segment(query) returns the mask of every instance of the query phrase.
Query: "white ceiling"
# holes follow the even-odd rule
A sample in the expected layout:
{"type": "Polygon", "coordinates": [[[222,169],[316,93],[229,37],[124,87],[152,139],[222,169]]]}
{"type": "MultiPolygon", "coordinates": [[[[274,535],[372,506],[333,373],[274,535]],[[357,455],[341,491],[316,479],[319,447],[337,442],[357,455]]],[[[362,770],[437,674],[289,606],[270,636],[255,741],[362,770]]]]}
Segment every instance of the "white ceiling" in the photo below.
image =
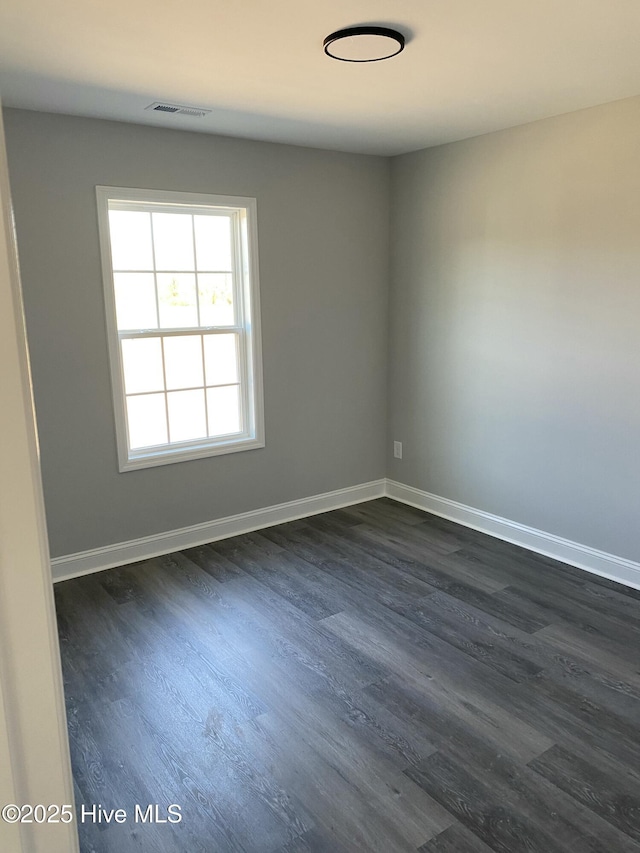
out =
{"type": "Polygon", "coordinates": [[[6,105],[361,152],[394,154],[459,139],[640,93],[640,0],[323,0],[24,0],[2,0],[0,11],[0,90],[6,105]],[[408,36],[405,52],[387,61],[368,64],[339,63],[323,55],[322,39],[335,29],[363,23],[395,26],[408,36]],[[144,112],[147,104],[159,100],[212,109],[203,119],[144,112]]]}

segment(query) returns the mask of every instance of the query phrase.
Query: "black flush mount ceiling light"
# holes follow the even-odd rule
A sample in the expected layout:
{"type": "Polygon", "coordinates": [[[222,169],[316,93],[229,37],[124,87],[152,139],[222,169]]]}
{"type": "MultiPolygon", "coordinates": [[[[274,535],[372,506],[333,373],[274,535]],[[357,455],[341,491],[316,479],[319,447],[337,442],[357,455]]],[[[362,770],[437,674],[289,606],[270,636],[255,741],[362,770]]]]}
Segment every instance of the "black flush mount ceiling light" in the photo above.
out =
{"type": "Polygon", "coordinates": [[[330,57],[338,60],[350,62],[373,62],[383,60],[396,55],[402,51],[405,45],[405,37],[397,31],[389,28],[374,26],[357,26],[339,30],[326,37],[323,44],[324,52],[330,57]]]}

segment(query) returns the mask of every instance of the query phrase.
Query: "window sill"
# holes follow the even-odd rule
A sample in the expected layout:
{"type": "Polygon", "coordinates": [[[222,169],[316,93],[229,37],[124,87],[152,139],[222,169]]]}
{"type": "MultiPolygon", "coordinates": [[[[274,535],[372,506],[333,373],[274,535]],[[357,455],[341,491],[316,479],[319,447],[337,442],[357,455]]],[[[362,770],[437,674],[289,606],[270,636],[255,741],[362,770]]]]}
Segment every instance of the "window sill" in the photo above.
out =
{"type": "Polygon", "coordinates": [[[188,461],[249,450],[258,449],[265,446],[265,439],[253,437],[236,438],[213,445],[202,445],[185,449],[173,447],[159,449],[154,451],[141,452],[125,460],[120,460],[119,471],[124,472],[188,461]]]}

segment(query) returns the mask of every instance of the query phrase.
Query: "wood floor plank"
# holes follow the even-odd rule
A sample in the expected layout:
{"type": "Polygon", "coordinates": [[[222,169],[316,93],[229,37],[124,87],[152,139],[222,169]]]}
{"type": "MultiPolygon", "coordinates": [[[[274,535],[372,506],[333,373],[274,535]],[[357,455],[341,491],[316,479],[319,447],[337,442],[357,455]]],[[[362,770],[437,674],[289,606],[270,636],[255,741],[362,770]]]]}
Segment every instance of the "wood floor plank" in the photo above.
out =
{"type": "MultiPolygon", "coordinates": [[[[223,815],[217,815],[214,807],[190,782],[190,777],[180,765],[155,759],[155,748],[150,749],[151,738],[130,726],[130,714],[120,715],[120,704],[108,702],[106,706],[89,703],[79,708],[70,707],[70,717],[82,715],[83,723],[79,726],[70,725],[70,738],[72,766],[77,787],[76,806],[78,816],[83,804],[89,809],[98,803],[108,809],[124,808],[128,815],[134,815],[136,805],[181,803],[189,815],[188,835],[195,832],[194,849],[198,849],[195,838],[204,839],[206,831],[222,851],[236,851],[241,849],[239,842],[229,832],[223,815]],[[93,723],[93,736],[102,746],[102,754],[92,753],[90,759],[86,753],[87,718],[93,723]],[[85,768],[90,769],[90,776],[85,772],[85,768]]],[[[96,841],[98,850],[138,851],[152,848],[163,853],[172,853],[177,847],[177,827],[167,826],[161,834],[151,825],[106,825],[80,821],[81,839],[92,840],[86,847],[91,851],[96,841]]]]}
{"type": "MultiPolygon", "coordinates": [[[[387,526],[399,523],[405,525],[419,525],[424,524],[425,518],[424,512],[408,505],[402,505],[388,498],[382,498],[365,502],[348,507],[340,511],[343,517],[349,517],[357,521],[372,522],[378,525],[387,526]]],[[[331,512],[322,515],[328,519],[332,518],[331,512]]]]}
{"type": "Polygon", "coordinates": [[[243,575],[242,570],[225,556],[215,549],[215,543],[211,543],[184,550],[182,554],[193,562],[219,582],[223,583],[226,581],[243,575]]]}
{"type": "Polygon", "coordinates": [[[132,809],[135,803],[181,804],[184,821],[175,825],[79,825],[82,853],[557,853],[640,853],[640,595],[571,567],[384,498],[58,584],[55,589],[76,803],[132,809]]]}
{"type": "MultiPolygon", "coordinates": [[[[549,625],[549,619],[543,614],[529,606],[527,602],[503,602],[498,594],[507,587],[503,584],[489,592],[475,588],[470,585],[454,581],[442,587],[441,591],[446,593],[496,618],[501,620],[526,633],[533,633],[549,625]]],[[[464,557],[463,552],[457,552],[453,557],[460,563],[464,557]]],[[[467,566],[469,571],[476,571],[471,566],[467,566]]]]}
{"type": "Polygon", "coordinates": [[[604,615],[595,608],[587,606],[576,598],[565,588],[531,582],[518,581],[495,594],[495,598],[507,605],[516,607],[527,606],[548,624],[559,623],[568,624],[594,637],[598,637],[615,650],[623,660],[637,661],[637,651],[640,647],[640,626],[624,612],[616,612],[616,607],[610,607],[608,614],[604,615]]]}
{"type": "Polygon", "coordinates": [[[229,827],[240,838],[243,848],[260,849],[266,845],[275,847],[306,831],[314,825],[293,794],[281,789],[258,757],[248,752],[243,741],[237,737],[238,724],[224,714],[224,709],[211,702],[211,697],[192,689],[179,694],[168,673],[158,672],[150,660],[143,669],[136,667],[137,687],[135,697],[128,699],[144,720],[150,732],[171,732],[171,747],[177,754],[189,756],[189,770],[193,778],[201,779],[201,791],[214,802],[220,815],[236,814],[239,820],[229,827]]]}
{"type": "Polygon", "coordinates": [[[637,688],[640,687],[640,655],[630,653],[628,662],[617,653],[617,648],[609,638],[599,636],[594,638],[588,633],[574,626],[559,623],[547,626],[535,633],[539,638],[562,654],[587,661],[592,665],[600,667],[604,672],[608,672],[613,679],[627,682],[637,688]]]}
{"type": "Polygon", "coordinates": [[[375,554],[391,564],[396,564],[401,559],[417,577],[424,576],[427,581],[436,588],[441,589],[456,581],[466,584],[472,588],[491,593],[504,588],[510,582],[510,578],[502,572],[497,572],[488,564],[479,565],[475,562],[458,558],[465,552],[458,549],[437,549],[425,541],[418,543],[412,543],[401,533],[391,533],[372,526],[363,525],[345,534],[363,549],[375,554]]]}
{"type": "Polygon", "coordinates": [[[583,697],[599,703],[633,722],[637,721],[640,692],[637,676],[629,672],[630,679],[626,680],[587,656],[582,649],[575,647],[567,654],[561,654],[552,643],[546,641],[546,634],[539,632],[532,636],[502,622],[450,594],[439,592],[422,600],[402,613],[405,617],[435,634],[460,650],[518,682],[523,681],[543,671],[551,679],[568,685],[583,697]]]}
{"type": "Polygon", "coordinates": [[[237,609],[246,615],[254,629],[259,626],[263,629],[264,647],[273,649],[274,655],[289,660],[295,659],[300,664],[330,680],[335,676],[340,680],[360,687],[381,679],[386,674],[379,666],[323,628],[324,622],[311,619],[267,588],[252,582],[234,582],[237,609]],[[273,615],[278,612],[279,627],[273,626],[273,615]]]}
{"type": "Polygon", "coordinates": [[[286,727],[287,737],[297,744],[297,748],[310,747],[356,789],[362,792],[368,802],[375,806],[378,813],[397,826],[397,831],[409,846],[417,847],[452,824],[451,816],[413,782],[407,783],[407,776],[392,762],[367,748],[344,723],[301,692],[291,691],[286,708],[280,708],[275,714],[268,714],[261,718],[262,722],[286,727]]]}
{"type": "Polygon", "coordinates": [[[497,704],[492,698],[493,690],[481,680],[474,685],[474,689],[460,690],[460,684],[466,681],[462,672],[455,673],[442,660],[435,656],[425,659],[418,653],[412,653],[407,646],[398,644],[395,638],[373,628],[362,619],[346,614],[339,614],[324,620],[323,624],[353,646],[370,655],[378,664],[387,668],[391,679],[396,683],[401,681],[427,696],[438,705],[444,714],[450,713],[482,732],[486,738],[502,743],[504,749],[524,762],[540,754],[552,745],[550,739],[497,704]]]}
{"type": "Polygon", "coordinates": [[[557,744],[541,756],[529,763],[530,767],[543,776],[557,787],[635,840],[640,842],[640,782],[626,774],[621,778],[612,776],[596,766],[594,762],[587,762],[557,744]]]}
{"type": "Polygon", "coordinates": [[[494,756],[483,767],[445,749],[425,760],[420,766],[407,769],[405,773],[420,785],[472,832],[498,853],[520,853],[524,851],[546,851],[554,853],[570,850],[581,850],[587,853],[603,853],[614,850],[624,853],[637,853],[640,848],[628,835],[618,830],[551,784],[541,785],[529,768],[516,765],[500,756],[494,756]]]}
{"type": "Polygon", "coordinates": [[[375,581],[382,589],[386,587],[391,596],[400,591],[408,596],[415,597],[429,594],[435,589],[423,578],[407,572],[382,560],[378,556],[359,548],[344,537],[338,537],[330,530],[321,529],[320,519],[315,518],[315,524],[310,524],[308,530],[300,531],[299,537],[317,547],[318,551],[332,564],[343,564],[347,570],[346,575],[351,576],[356,574],[367,582],[367,587],[375,581]]]}
{"type": "Polygon", "coordinates": [[[419,853],[493,853],[492,849],[460,823],[456,822],[455,824],[419,848],[419,853]]]}
{"type": "Polygon", "coordinates": [[[287,547],[294,553],[363,595],[378,602],[384,606],[407,605],[418,598],[435,590],[426,579],[416,577],[383,561],[369,553],[354,548],[342,539],[334,540],[331,535],[310,528],[306,530],[298,530],[283,538],[277,529],[266,530],[264,534],[267,538],[280,544],[287,543],[287,547]]]}
{"type": "Polygon", "coordinates": [[[329,838],[315,828],[291,841],[274,853],[349,853],[348,850],[338,843],[336,838],[329,838]]]}
{"type": "Polygon", "coordinates": [[[512,804],[509,800],[505,801],[493,788],[490,780],[484,783],[469,774],[465,768],[442,753],[438,753],[425,762],[422,767],[408,770],[408,775],[434,797],[475,834],[498,853],[518,853],[532,850],[550,853],[560,853],[568,848],[546,829],[542,820],[533,820],[520,802],[512,804]]]}
{"type": "Polygon", "coordinates": [[[300,799],[313,816],[317,828],[323,837],[348,851],[362,850],[368,853],[388,853],[392,850],[401,853],[414,853],[416,846],[407,841],[400,825],[388,819],[371,800],[367,791],[356,786],[325,758],[303,740],[294,739],[295,748],[290,750],[291,730],[274,715],[268,714],[244,726],[244,735],[254,750],[266,756],[273,767],[274,776],[282,787],[295,789],[300,799]]]}
{"type": "Polygon", "coordinates": [[[237,538],[220,543],[211,548],[215,553],[224,557],[240,569],[243,575],[254,578],[270,588],[277,594],[313,619],[321,619],[338,611],[325,603],[321,595],[317,595],[295,576],[284,574],[281,569],[282,558],[277,554],[273,554],[256,543],[245,540],[241,541],[237,538]]]}
{"type": "Polygon", "coordinates": [[[460,651],[511,679],[518,682],[531,677],[541,671],[544,666],[538,661],[531,660],[532,655],[523,653],[522,648],[513,636],[515,629],[507,633],[495,627],[495,621],[485,615],[480,615],[454,597],[440,592],[422,599],[413,606],[404,610],[402,615],[427,631],[448,643],[460,651]]]}
{"type": "MultiPolygon", "coordinates": [[[[509,697],[508,707],[522,719],[535,723],[537,729],[558,743],[565,744],[578,755],[585,757],[591,751],[601,752],[620,762],[623,767],[629,764],[635,767],[640,766],[640,728],[637,723],[630,722],[582,696],[570,687],[541,673],[529,682],[515,685],[509,697]]],[[[502,696],[497,696],[497,701],[502,703],[502,696]]]]}

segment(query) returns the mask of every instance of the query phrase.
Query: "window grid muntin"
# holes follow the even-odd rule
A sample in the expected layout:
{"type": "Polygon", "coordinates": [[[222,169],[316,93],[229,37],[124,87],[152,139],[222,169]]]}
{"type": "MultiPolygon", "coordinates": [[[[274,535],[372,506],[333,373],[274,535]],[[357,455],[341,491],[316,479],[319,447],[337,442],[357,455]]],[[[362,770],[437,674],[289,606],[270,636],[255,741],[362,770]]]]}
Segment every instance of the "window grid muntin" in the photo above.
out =
{"type": "MultiPolygon", "coordinates": [[[[153,269],[126,269],[113,267],[113,252],[110,256],[112,273],[153,274],[154,280],[157,322],[160,330],[160,311],[158,289],[158,274],[169,275],[192,274],[196,280],[196,308],[198,319],[200,319],[200,298],[199,275],[230,275],[232,284],[234,327],[241,326],[246,321],[243,300],[244,293],[241,280],[247,272],[246,264],[238,262],[243,259],[242,234],[246,234],[246,223],[240,219],[241,208],[220,206],[216,209],[210,207],[197,205],[112,199],[107,199],[107,214],[112,211],[122,211],[148,213],[150,226],[153,269]],[[153,213],[176,213],[190,216],[194,258],[194,267],[189,269],[158,270],[156,259],[156,240],[153,213]],[[198,263],[194,216],[212,216],[229,219],[230,224],[232,269],[198,269],[198,263]]],[[[199,325],[185,328],[204,328],[199,325]]]]}
{"type": "MultiPolygon", "coordinates": [[[[163,394],[165,407],[167,434],[169,441],[164,445],[149,445],[145,447],[155,447],[183,445],[185,441],[171,441],[171,433],[168,394],[180,391],[203,391],[207,433],[206,437],[186,441],[186,443],[201,442],[207,439],[215,440],[233,436],[239,437],[247,434],[246,410],[244,402],[246,396],[241,365],[241,348],[239,342],[240,333],[232,333],[235,339],[235,353],[238,378],[237,382],[221,382],[215,383],[207,382],[206,367],[204,357],[204,343],[205,333],[201,330],[193,330],[201,336],[201,346],[203,373],[203,384],[190,386],[182,388],[167,388],[166,361],[164,342],[164,337],[170,337],[158,333],[139,335],[129,332],[120,340],[132,340],[156,337],[160,339],[162,364],[163,388],[146,391],[129,393],[124,390],[125,414],[127,429],[129,435],[129,419],[127,402],[130,398],[163,394]],[[210,435],[210,426],[209,403],[206,390],[223,387],[234,387],[238,389],[240,429],[235,432],[216,435],[210,435]]],[[[143,447],[137,447],[134,452],[141,452],[143,447]]],[[[223,334],[229,334],[228,330],[224,329],[223,334]]],[[[123,372],[123,390],[125,386],[123,372]]],[[[129,436],[129,448],[131,443],[129,436]]]]}
{"type": "Polygon", "coordinates": [[[248,374],[248,362],[244,337],[245,327],[237,321],[244,318],[244,294],[238,280],[245,271],[244,264],[237,263],[242,254],[239,214],[238,210],[224,211],[214,211],[204,208],[183,206],[147,204],[138,202],[115,202],[109,199],[107,209],[146,212],[149,216],[150,224],[153,270],[126,270],[112,267],[112,273],[153,273],[156,316],[158,325],[156,329],[118,330],[120,361],[123,370],[122,340],[158,337],[161,342],[162,372],[164,387],[161,391],[126,393],[123,373],[122,378],[125,422],[129,454],[133,456],[149,449],[201,446],[205,443],[248,435],[249,413],[247,378],[248,374]],[[171,212],[190,216],[194,263],[194,269],[179,270],[162,270],[163,275],[193,274],[195,278],[195,295],[198,326],[161,328],[156,253],[156,240],[153,212],[171,212]],[[183,441],[172,441],[169,408],[164,337],[200,334],[204,384],[178,390],[202,390],[204,398],[206,436],[183,441]],[[230,220],[232,270],[199,270],[194,215],[208,215],[223,216],[230,220]],[[163,444],[132,448],[129,425],[128,398],[163,393],[168,442],[163,444]],[[229,326],[200,326],[200,297],[199,274],[222,274],[231,276],[232,303],[234,324],[229,326]],[[214,334],[233,334],[236,341],[236,361],[239,380],[234,383],[207,383],[204,347],[204,336],[214,334]],[[211,436],[209,406],[207,390],[220,387],[236,387],[238,391],[239,415],[240,428],[237,432],[211,436]]]}
{"type": "MultiPolygon", "coordinates": [[[[148,213],[150,224],[154,282],[157,322],[160,328],[160,311],[158,287],[156,259],[153,218],[152,213],[148,213]]],[[[161,353],[164,395],[163,394],[167,440],[167,444],[171,444],[170,439],[169,417],[168,404],[166,393],[166,370],[163,339],[160,337],[161,347],[161,353]]],[[[127,441],[130,453],[133,449],[130,434],[130,424],[129,419],[128,396],[126,393],[126,384],[124,374],[124,363],[122,353],[122,344],[120,341],[120,355],[123,366],[123,387],[125,406],[125,421],[127,433],[127,441]]]]}
{"type": "MultiPolygon", "coordinates": [[[[144,189],[128,187],[98,186],[96,192],[108,339],[119,468],[123,472],[265,447],[258,249],[257,206],[255,198],[165,190],[144,189]],[[109,215],[109,209],[189,211],[199,215],[226,215],[232,212],[237,214],[241,236],[239,294],[238,305],[243,304],[244,317],[236,316],[236,324],[243,324],[239,331],[241,343],[240,363],[244,370],[241,387],[246,421],[246,434],[227,440],[211,440],[195,443],[190,447],[179,445],[164,445],[142,452],[131,452],[127,444],[125,401],[116,314],[109,215]]],[[[176,334],[204,331],[192,329],[176,329],[176,334]]],[[[220,332],[238,331],[237,326],[216,329],[220,332]]]]}

